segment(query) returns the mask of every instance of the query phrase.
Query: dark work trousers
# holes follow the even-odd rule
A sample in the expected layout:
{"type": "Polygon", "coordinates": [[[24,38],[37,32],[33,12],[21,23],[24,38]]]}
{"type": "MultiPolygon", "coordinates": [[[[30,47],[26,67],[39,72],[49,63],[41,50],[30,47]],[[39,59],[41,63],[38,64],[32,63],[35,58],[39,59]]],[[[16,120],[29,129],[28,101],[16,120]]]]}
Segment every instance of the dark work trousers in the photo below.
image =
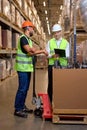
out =
{"type": "Polygon", "coordinates": [[[48,68],[48,91],[47,89],[50,100],[51,104],[52,103],[52,99],[53,91],[53,79],[52,72],[53,74],[52,70],[53,66],[51,65],[49,65],[48,68]]]}
{"type": "Polygon", "coordinates": [[[27,94],[30,84],[31,76],[31,72],[18,72],[18,78],[19,86],[16,94],[15,101],[15,110],[18,111],[22,110],[25,106],[25,102],[26,100],[27,94]]]}

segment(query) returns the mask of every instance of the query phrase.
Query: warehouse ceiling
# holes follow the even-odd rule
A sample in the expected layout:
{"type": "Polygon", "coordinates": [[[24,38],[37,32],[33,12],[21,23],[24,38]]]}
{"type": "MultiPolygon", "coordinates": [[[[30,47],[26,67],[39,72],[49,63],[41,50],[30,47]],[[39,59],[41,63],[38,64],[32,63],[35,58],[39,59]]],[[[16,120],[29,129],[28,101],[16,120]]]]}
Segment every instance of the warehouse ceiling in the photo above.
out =
{"type": "Polygon", "coordinates": [[[43,27],[45,33],[47,34],[45,35],[49,37],[51,32],[52,26],[56,23],[58,23],[59,19],[59,17],[61,14],[62,9],[61,8],[63,4],[63,0],[33,0],[34,2],[35,7],[37,10],[37,12],[40,18],[42,27],[43,27]]]}

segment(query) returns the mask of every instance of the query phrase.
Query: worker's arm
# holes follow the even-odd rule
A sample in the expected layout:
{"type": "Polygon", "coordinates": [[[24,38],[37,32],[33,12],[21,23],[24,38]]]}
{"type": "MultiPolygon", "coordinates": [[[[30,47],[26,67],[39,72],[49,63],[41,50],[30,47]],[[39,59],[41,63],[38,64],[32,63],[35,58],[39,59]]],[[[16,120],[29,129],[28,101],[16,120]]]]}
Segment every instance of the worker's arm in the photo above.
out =
{"type": "Polygon", "coordinates": [[[47,51],[43,49],[44,50],[37,50],[36,49],[35,54],[39,54],[44,53],[47,57],[48,55],[47,51]]]}
{"type": "Polygon", "coordinates": [[[36,50],[36,48],[32,47],[30,47],[26,38],[24,37],[23,37],[20,39],[22,51],[25,53],[27,53],[32,56],[33,55],[44,53],[46,56],[48,54],[46,50],[36,50]]]}
{"type": "Polygon", "coordinates": [[[33,47],[28,46],[30,45],[24,45],[23,47],[25,50],[29,55],[33,55],[35,53],[36,49],[33,47]]]}
{"type": "Polygon", "coordinates": [[[49,55],[48,54],[46,50],[37,50],[33,47],[29,47],[29,45],[24,45],[23,47],[29,55],[34,55],[44,53],[45,55],[49,55]]]}

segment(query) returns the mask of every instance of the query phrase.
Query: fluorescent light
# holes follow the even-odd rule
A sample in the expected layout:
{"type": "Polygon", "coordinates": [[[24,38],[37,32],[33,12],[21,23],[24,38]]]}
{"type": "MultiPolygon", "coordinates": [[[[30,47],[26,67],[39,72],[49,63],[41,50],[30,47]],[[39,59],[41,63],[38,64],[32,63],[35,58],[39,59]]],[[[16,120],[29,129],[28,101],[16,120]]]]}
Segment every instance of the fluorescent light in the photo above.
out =
{"type": "Polygon", "coordinates": [[[60,7],[60,10],[64,9],[63,8],[62,4],[60,7]]]}
{"type": "Polygon", "coordinates": [[[45,14],[47,14],[47,10],[45,10],[45,14]]]}
{"type": "Polygon", "coordinates": [[[48,17],[46,17],[46,20],[48,20],[48,17]]]}
{"type": "Polygon", "coordinates": [[[51,34],[49,24],[47,22],[47,26],[49,35],[51,34]]]}
{"type": "Polygon", "coordinates": [[[49,24],[49,21],[47,21],[47,24],[49,24]]]}
{"type": "Polygon", "coordinates": [[[59,22],[58,20],[58,24],[61,24],[60,20],[59,22]]]}
{"type": "Polygon", "coordinates": [[[45,0],[43,3],[43,6],[46,6],[45,0]]]}

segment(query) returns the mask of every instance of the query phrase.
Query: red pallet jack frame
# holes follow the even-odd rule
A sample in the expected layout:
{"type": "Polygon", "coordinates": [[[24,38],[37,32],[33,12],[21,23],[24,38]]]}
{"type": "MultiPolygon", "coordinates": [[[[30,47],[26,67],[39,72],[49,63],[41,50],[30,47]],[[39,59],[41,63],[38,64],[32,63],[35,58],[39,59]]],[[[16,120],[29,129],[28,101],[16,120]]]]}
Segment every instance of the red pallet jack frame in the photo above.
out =
{"type": "Polygon", "coordinates": [[[42,100],[43,108],[42,118],[47,119],[52,119],[52,109],[51,105],[48,94],[39,93],[38,96],[41,97],[42,100]]]}
{"type": "Polygon", "coordinates": [[[34,66],[33,80],[33,94],[32,103],[36,105],[36,109],[34,111],[34,115],[38,117],[41,117],[45,119],[51,119],[52,117],[52,109],[48,94],[38,93],[37,97],[36,95],[35,88],[35,63],[37,59],[34,55],[33,60],[33,66],[34,64],[33,68],[34,66]]]}

